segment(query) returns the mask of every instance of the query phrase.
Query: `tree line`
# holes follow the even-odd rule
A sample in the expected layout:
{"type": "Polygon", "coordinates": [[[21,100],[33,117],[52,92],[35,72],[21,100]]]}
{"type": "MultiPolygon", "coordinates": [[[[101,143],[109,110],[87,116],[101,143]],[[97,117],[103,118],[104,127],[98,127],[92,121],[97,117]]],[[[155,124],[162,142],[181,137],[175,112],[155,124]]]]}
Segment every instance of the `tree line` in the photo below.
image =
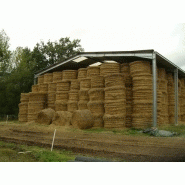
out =
{"type": "Polygon", "coordinates": [[[60,61],[62,61],[69,57],[74,55],[84,50],[80,44],[80,40],[78,39],[71,40],[69,37],[61,38],[57,41],[53,42],[49,40],[46,44],[42,40],[36,44],[32,50],[28,47],[24,47],[19,46],[13,51],[10,50],[10,40],[4,30],[1,30],[0,33],[0,115],[18,115],[18,105],[20,102],[20,93],[27,93],[31,91],[31,86],[33,85],[34,73],[47,67],[60,61]]]}

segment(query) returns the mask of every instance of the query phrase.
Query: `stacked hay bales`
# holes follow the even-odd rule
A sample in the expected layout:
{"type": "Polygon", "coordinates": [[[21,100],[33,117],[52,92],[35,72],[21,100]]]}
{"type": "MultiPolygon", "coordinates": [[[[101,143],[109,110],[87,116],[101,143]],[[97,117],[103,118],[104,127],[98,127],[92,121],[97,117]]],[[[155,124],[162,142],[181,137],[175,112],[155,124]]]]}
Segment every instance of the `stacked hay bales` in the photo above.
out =
{"type": "Polygon", "coordinates": [[[21,97],[20,99],[21,103],[19,105],[19,114],[18,116],[19,122],[27,122],[28,112],[28,107],[29,97],[29,93],[21,93],[21,97]]]}
{"type": "Polygon", "coordinates": [[[169,124],[169,120],[168,105],[168,100],[167,83],[168,83],[165,69],[163,68],[159,68],[158,71],[157,89],[157,99],[158,107],[157,105],[158,117],[158,125],[167,124],[169,124]]]}
{"type": "Polygon", "coordinates": [[[42,75],[38,77],[38,84],[40,84],[44,83],[44,75],[42,75]]]}
{"type": "Polygon", "coordinates": [[[168,83],[167,83],[168,99],[168,106],[169,122],[170,124],[174,124],[175,120],[174,114],[175,108],[175,90],[173,76],[171,73],[168,73],[167,76],[168,83]]]}
{"type": "Polygon", "coordinates": [[[56,96],[55,107],[55,111],[67,111],[67,105],[69,97],[70,83],[70,81],[68,80],[64,80],[57,82],[56,89],[56,96]]]}
{"type": "Polygon", "coordinates": [[[79,110],[83,110],[88,109],[87,104],[89,101],[89,96],[88,91],[90,90],[91,86],[91,78],[84,78],[80,80],[80,84],[79,97],[78,108],[79,110]]]}
{"type": "Polygon", "coordinates": [[[77,79],[77,71],[75,70],[63,70],[62,73],[62,79],[64,80],[68,80],[77,79]]]}
{"type": "Polygon", "coordinates": [[[36,85],[32,85],[32,92],[39,92],[39,85],[37,83],[36,85]]]}
{"type": "Polygon", "coordinates": [[[57,83],[58,82],[62,80],[62,72],[60,71],[56,71],[58,72],[53,72],[53,82],[57,83]]]}
{"type": "Polygon", "coordinates": [[[35,121],[37,118],[37,113],[42,110],[45,109],[46,105],[46,101],[47,93],[43,93],[37,92],[36,93],[30,92],[29,95],[28,111],[28,117],[27,121],[29,122],[30,121],[35,121]]]}
{"type": "Polygon", "coordinates": [[[104,113],[104,77],[103,77],[98,74],[91,76],[91,89],[88,91],[89,99],[90,100],[87,105],[89,110],[90,110],[94,118],[94,123],[93,128],[104,127],[104,123],[103,119],[104,113]]]}
{"type": "Polygon", "coordinates": [[[47,108],[51,108],[51,109],[55,110],[55,106],[56,96],[56,87],[57,83],[51,82],[47,84],[49,85],[48,86],[47,101],[47,108]]]}
{"type": "Polygon", "coordinates": [[[185,122],[185,80],[183,79],[181,79],[181,101],[179,102],[181,107],[181,121],[184,122],[185,122]]]}
{"type": "Polygon", "coordinates": [[[115,74],[120,73],[120,64],[118,63],[103,63],[100,67],[100,76],[104,76],[105,77],[107,75],[111,74],[115,74]]]}
{"type": "Polygon", "coordinates": [[[132,106],[133,108],[133,101],[132,103],[133,99],[132,86],[132,78],[130,74],[130,68],[129,63],[123,63],[122,65],[121,63],[120,69],[122,74],[124,75],[125,79],[126,96],[126,119],[125,126],[129,128],[132,127],[132,115],[133,111],[132,106]]]}
{"type": "Polygon", "coordinates": [[[104,119],[104,127],[107,128],[121,128],[125,127],[126,113],[126,101],[125,84],[125,80],[123,74],[119,73],[115,74],[113,74],[105,76],[105,100],[104,104],[105,112],[103,119],[104,119]]]}
{"type": "Polygon", "coordinates": [[[133,107],[132,122],[132,126],[136,128],[144,128],[152,126],[152,106],[153,100],[152,87],[152,77],[150,63],[145,61],[138,61],[130,63],[130,73],[132,77],[133,87],[133,107]]]}
{"type": "Polygon", "coordinates": [[[87,77],[87,68],[82,68],[78,69],[78,80],[83,79],[87,77]]]}
{"type": "Polygon", "coordinates": [[[93,76],[100,75],[100,66],[90,66],[88,67],[87,68],[87,78],[91,78],[93,76]]]}

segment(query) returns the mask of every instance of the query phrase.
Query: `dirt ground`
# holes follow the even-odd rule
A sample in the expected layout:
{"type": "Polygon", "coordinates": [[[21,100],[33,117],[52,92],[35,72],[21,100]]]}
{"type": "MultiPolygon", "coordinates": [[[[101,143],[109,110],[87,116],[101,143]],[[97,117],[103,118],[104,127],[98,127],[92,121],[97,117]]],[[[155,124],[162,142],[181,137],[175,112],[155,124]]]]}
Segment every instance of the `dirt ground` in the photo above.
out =
{"type": "Polygon", "coordinates": [[[114,134],[110,132],[96,133],[87,133],[80,130],[75,130],[69,127],[62,127],[50,125],[51,126],[39,126],[35,124],[0,124],[0,140],[9,142],[13,142],[21,144],[34,145],[42,146],[47,147],[51,147],[52,140],[54,131],[56,128],[56,135],[55,139],[54,148],[61,149],[71,150],[76,153],[93,156],[104,157],[111,159],[115,159],[125,161],[146,161],[156,162],[171,161],[185,161],[185,138],[181,137],[165,138],[160,137],[142,136],[135,136],[114,134]]]}

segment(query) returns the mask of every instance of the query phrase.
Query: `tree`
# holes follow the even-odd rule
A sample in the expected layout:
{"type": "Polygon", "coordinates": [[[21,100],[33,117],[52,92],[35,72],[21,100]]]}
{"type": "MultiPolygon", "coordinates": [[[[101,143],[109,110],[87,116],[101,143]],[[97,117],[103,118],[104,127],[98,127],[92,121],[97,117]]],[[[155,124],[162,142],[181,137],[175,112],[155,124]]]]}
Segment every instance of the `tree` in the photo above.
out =
{"type": "Polygon", "coordinates": [[[42,41],[39,43],[37,43],[33,50],[32,55],[32,57],[36,64],[35,69],[35,71],[37,71],[45,68],[48,67],[48,66],[64,60],[67,58],[72,56],[80,52],[84,51],[80,44],[80,40],[78,39],[71,41],[70,38],[66,37],[67,38],[60,38],[59,41],[52,42],[49,40],[46,44],[42,41]]]}
{"type": "Polygon", "coordinates": [[[8,72],[10,68],[10,64],[11,52],[9,49],[10,45],[9,44],[9,38],[6,34],[4,30],[3,29],[0,33],[0,71],[2,74],[3,75],[7,72],[8,72]]]}

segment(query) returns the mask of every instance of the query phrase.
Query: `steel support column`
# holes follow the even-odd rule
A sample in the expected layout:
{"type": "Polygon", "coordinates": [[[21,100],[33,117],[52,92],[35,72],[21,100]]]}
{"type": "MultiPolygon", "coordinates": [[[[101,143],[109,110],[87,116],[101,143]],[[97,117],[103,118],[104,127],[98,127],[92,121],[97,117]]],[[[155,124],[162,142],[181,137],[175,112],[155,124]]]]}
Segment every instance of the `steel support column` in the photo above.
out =
{"type": "Polygon", "coordinates": [[[34,75],[34,85],[36,85],[37,81],[37,79],[34,75]]]}
{"type": "Polygon", "coordinates": [[[157,127],[157,65],[156,58],[156,54],[155,52],[153,53],[152,66],[153,82],[153,127],[157,127]]]}
{"type": "Polygon", "coordinates": [[[177,67],[174,71],[174,78],[175,92],[175,111],[174,109],[175,113],[175,125],[178,125],[178,71],[177,67]]]}

